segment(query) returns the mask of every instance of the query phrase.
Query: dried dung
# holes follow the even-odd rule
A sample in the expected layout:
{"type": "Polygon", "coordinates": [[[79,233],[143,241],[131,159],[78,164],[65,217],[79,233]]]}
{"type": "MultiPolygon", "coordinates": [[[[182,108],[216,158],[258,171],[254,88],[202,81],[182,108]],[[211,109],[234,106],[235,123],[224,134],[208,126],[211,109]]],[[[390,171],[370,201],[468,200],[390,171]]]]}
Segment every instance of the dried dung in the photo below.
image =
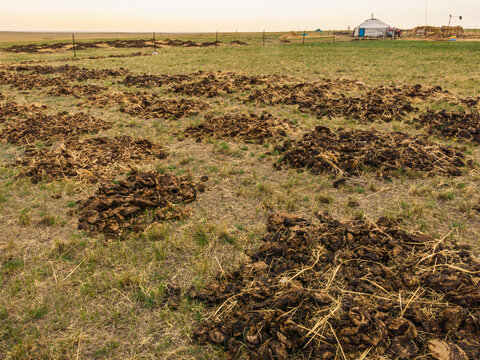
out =
{"type": "Polygon", "coordinates": [[[0,123],[12,117],[25,116],[29,117],[33,116],[37,116],[48,108],[44,105],[34,103],[30,103],[20,104],[13,102],[9,102],[7,103],[0,103],[0,123]]]}
{"type": "Polygon", "coordinates": [[[163,99],[156,95],[148,93],[136,93],[125,92],[121,93],[115,93],[98,95],[89,97],[81,106],[90,106],[103,107],[109,105],[120,105],[119,110],[128,114],[141,117],[146,119],[161,118],[173,118],[177,119],[181,117],[196,115],[209,106],[205,103],[198,101],[183,99],[178,100],[174,99],[163,99]]]}
{"type": "Polygon", "coordinates": [[[22,145],[42,141],[48,141],[54,138],[61,139],[76,137],[81,134],[88,133],[95,133],[101,130],[112,128],[112,123],[91,116],[84,113],[72,114],[65,112],[54,115],[46,114],[36,114],[27,118],[5,126],[0,134],[0,138],[4,139],[11,143],[22,145]]]}
{"type": "Polygon", "coordinates": [[[27,166],[26,170],[21,173],[25,176],[30,177],[32,182],[35,183],[47,177],[51,180],[67,177],[75,177],[82,181],[93,182],[106,179],[113,179],[116,175],[125,173],[132,170],[132,166],[148,161],[166,158],[168,154],[163,146],[144,139],[127,136],[112,137],[103,137],[92,138],[83,140],[73,139],[68,140],[61,144],[46,149],[28,145],[22,158],[17,160],[17,165],[27,166]]]}
{"type": "Polygon", "coordinates": [[[238,138],[247,141],[252,141],[258,143],[262,143],[266,140],[278,140],[287,136],[287,134],[292,132],[293,126],[288,120],[275,117],[271,114],[264,113],[260,115],[252,114],[230,114],[219,116],[212,114],[207,114],[203,122],[196,126],[187,127],[184,132],[186,136],[196,137],[198,141],[206,136],[210,136],[220,138],[238,138]]]}
{"type": "Polygon", "coordinates": [[[376,224],[364,219],[344,223],[333,219],[326,214],[317,214],[317,219],[312,221],[293,215],[277,213],[269,217],[268,232],[258,250],[249,252],[250,262],[232,271],[219,274],[217,280],[200,293],[191,288],[188,294],[191,298],[203,301],[209,310],[193,337],[199,342],[209,342],[224,348],[228,358],[267,359],[390,359],[411,360],[415,359],[476,360],[480,354],[480,261],[472,256],[465,248],[454,243],[449,246],[426,234],[407,232],[385,218],[380,218],[376,224]]]}
{"type": "Polygon", "coordinates": [[[95,195],[80,203],[79,218],[79,229],[89,230],[93,232],[102,232],[112,235],[121,236],[125,231],[130,230],[138,232],[144,229],[147,224],[143,215],[148,208],[154,214],[151,220],[164,220],[177,219],[186,215],[188,211],[180,205],[196,201],[197,190],[203,191],[204,187],[193,182],[187,177],[153,172],[134,172],[125,179],[118,182],[119,184],[105,183],[100,186],[95,195]]]}
{"type": "Polygon", "coordinates": [[[448,139],[453,139],[462,142],[468,142],[478,144],[480,144],[480,113],[454,112],[448,112],[444,110],[439,111],[430,111],[413,120],[418,128],[425,128],[429,134],[439,135],[448,139]]]}
{"type": "Polygon", "coordinates": [[[463,166],[471,163],[458,148],[438,145],[420,138],[411,136],[398,132],[380,132],[372,130],[359,130],[343,128],[339,128],[334,131],[322,126],[317,126],[313,131],[304,135],[302,139],[297,142],[286,141],[283,147],[276,150],[285,151],[282,162],[276,166],[287,164],[295,168],[306,168],[315,174],[327,172],[339,175],[355,175],[359,176],[368,171],[374,171],[380,176],[385,178],[396,175],[407,169],[429,174],[452,175],[461,175],[463,166]]]}
{"type": "Polygon", "coordinates": [[[54,96],[72,96],[78,98],[89,95],[98,94],[103,92],[107,90],[107,88],[102,86],[96,85],[79,85],[77,84],[72,86],[56,86],[48,90],[46,94],[54,96]]]}
{"type": "Polygon", "coordinates": [[[63,86],[68,85],[69,81],[65,78],[61,76],[53,77],[46,77],[38,75],[26,74],[11,72],[0,71],[0,85],[9,85],[19,90],[39,89],[52,86],[63,86]]]}
{"type": "Polygon", "coordinates": [[[115,69],[99,69],[101,70],[90,69],[74,66],[72,66],[68,65],[53,66],[49,65],[12,65],[1,67],[4,69],[10,71],[15,71],[19,72],[28,71],[32,74],[39,75],[62,74],[64,78],[71,80],[82,81],[93,79],[105,79],[111,77],[124,76],[130,73],[129,71],[123,68],[115,69]]]}

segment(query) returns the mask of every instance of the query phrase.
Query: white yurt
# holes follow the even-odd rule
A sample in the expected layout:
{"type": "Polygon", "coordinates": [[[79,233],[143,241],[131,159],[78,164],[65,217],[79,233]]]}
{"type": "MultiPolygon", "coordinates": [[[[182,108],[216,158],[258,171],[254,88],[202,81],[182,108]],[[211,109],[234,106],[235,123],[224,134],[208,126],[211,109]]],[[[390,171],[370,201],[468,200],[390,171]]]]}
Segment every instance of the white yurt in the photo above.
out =
{"type": "Polygon", "coordinates": [[[372,14],[372,18],[365,21],[354,29],[354,37],[381,37],[386,36],[387,30],[391,27],[378,19],[374,18],[372,14]]]}

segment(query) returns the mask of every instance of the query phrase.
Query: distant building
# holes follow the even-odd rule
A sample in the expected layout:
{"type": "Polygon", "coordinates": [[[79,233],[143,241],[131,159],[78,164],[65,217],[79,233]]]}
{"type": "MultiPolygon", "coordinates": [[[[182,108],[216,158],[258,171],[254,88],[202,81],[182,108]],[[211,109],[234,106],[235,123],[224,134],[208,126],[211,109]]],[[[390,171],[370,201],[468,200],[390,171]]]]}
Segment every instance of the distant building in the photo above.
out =
{"type": "Polygon", "coordinates": [[[354,37],[381,37],[386,36],[390,26],[381,21],[377,19],[373,18],[373,14],[372,18],[367,20],[361,24],[354,28],[354,37]]]}

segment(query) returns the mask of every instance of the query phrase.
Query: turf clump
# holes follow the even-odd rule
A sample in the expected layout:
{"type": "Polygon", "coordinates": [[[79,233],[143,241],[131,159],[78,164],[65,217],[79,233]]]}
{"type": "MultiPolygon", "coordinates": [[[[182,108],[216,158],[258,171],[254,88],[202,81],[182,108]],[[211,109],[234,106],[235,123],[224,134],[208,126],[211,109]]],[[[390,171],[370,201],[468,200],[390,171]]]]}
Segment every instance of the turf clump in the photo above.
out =
{"type": "Polygon", "coordinates": [[[258,250],[249,252],[250,262],[230,272],[222,272],[215,281],[203,291],[189,290],[189,296],[203,302],[209,309],[204,320],[194,334],[196,341],[213,343],[224,348],[228,358],[269,359],[355,359],[364,358],[401,359],[474,360],[480,357],[480,261],[472,256],[465,248],[454,244],[447,246],[441,241],[425,234],[407,232],[386,218],[380,218],[376,224],[364,219],[344,223],[333,219],[325,214],[317,214],[317,219],[312,221],[293,215],[277,213],[269,217],[268,232],[258,250]]]}

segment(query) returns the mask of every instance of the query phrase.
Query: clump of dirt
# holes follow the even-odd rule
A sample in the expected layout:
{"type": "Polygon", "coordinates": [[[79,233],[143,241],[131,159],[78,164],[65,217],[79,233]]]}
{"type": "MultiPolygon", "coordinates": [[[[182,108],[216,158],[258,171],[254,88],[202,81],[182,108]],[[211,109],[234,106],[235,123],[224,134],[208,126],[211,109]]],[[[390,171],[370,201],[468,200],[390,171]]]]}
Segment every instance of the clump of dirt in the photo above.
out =
{"type": "Polygon", "coordinates": [[[62,139],[76,137],[81,134],[88,133],[95,133],[101,130],[112,128],[112,123],[94,117],[83,113],[71,114],[67,112],[63,112],[55,115],[47,114],[36,114],[27,118],[14,123],[7,124],[0,133],[0,137],[11,143],[22,145],[29,144],[40,141],[48,141],[55,138],[62,139]]]}
{"type": "Polygon", "coordinates": [[[58,77],[46,77],[38,75],[26,74],[11,72],[0,71],[0,85],[9,85],[19,90],[39,89],[52,86],[64,86],[68,84],[68,80],[60,76],[58,77]]]}
{"type": "Polygon", "coordinates": [[[22,172],[23,176],[29,177],[34,184],[45,178],[51,180],[69,177],[92,183],[102,180],[113,179],[116,175],[125,173],[132,170],[132,166],[148,161],[166,158],[168,154],[163,146],[144,139],[127,136],[120,136],[112,138],[104,137],[91,138],[83,140],[70,139],[61,144],[47,148],[39,148],[35,146],[27,146],[23,157],[18,159],[16,165],[28,166],[26,170],[22,172]]]}
{"type": "Polygon", "coordinates": [[[76,84],[72,86],[56,86],[48,90],[45,94],[56,96],[72,96],[78,98],[85,96],[97,94],[101,93],[107,90],[106,87],[93,84],[91,85],[80,85],[76,84]]]}
{"type": "Polygon", "coordinates": [[[206,136],[211,136],[221,138],[237,138],[248,141],[252,141],[258,143],[262,143],[266,140],[278,140],[287,136],[287,134],[293,132],[293,126],[288,120],[276,118],[271,114],[264,113],[260,115],[251,114],[230,114],[219,116],[212,114],[207,114],[203,122],[196,126],[187,127],[184,132],[186,136],[196,137],[198,141],[206,136]]]}
{"type": "Polygon", "coordinates": [[[269,217],[268,232],[258,250],[249,252],[250,262],[232,271],[219,274],[217,281],[200,293],[191,288],[188,296],[203,302],[210,310],[202,324],[194,333],[194,339],[202,343],[209,342],[224,348],[228,358],[267,359],[383,359],[401,359],[474,360],[480,357],[480,261],[469,253],[466,248],[453,243],[449,246],[429,235],[407,232],[386,218],[380,218],[376,224],[364,219],[343,223],[321,213],[313,221],[294,215],[276,213],[269,217]]]}
{"type": "Polygon", "coordinates": [[[148,93],[138,93],[125,92],[121,93],[116,93],[104,94],[90,97],[80,105],[103,107],[109,105],[119,105],[119,110],[128,114],[135,116],[139,116],[145,119],[162,118],[166,119],[171,118],[177,119],[186,116],[190,116],[197,115],[209,106],[205,103],[198,101],[183,99],[178,100],[174,99],[161,99],[156,95],[148,93]]]}
{"type": "Polygon", "coordinates": [[[322,126],[317,126],[313,131],[304,135],[302,139],[296,142],[286,141],[282,148],[276,148],[280,151],[284,151],[283,160],[275,166],[281,167],[285,163],[295,168],[306,168],[315,174],[325,172],[340,175],[354,175],[359,176],[368,171],[374,171],[379,176],[386,178],[397,175],[408,169],[429,174],[452,175],[456,176],[461,175],[463,167],[471,163],[458,148],[438,145],[420,138],[411,136],[398,132],[380,132],[372,130],[359,130],[343,128],[339,128],[334,131],[322,126]]]}
{"type": "Polygon", "coordinates": [[[371,90],[359,96],[349,96],[334,91],[341,89],[347,91],[354,89],[366,89],[365,85],[355,81],[343,79],[339,80],[324,79],[314,83],[308,83],[277,85],[255,90],[247,97],[246,102],[259,101],[272,105],[280,104],[289,105],[298,105],[300,111],[313,113],[319,117],[328,116],[342,116],[369,121],[379,120],[386,121],[400,119],[408,112],[416,110],[404,95],[386,96],[377,94],[375,90],[371,90]]]}
{"type": "Polygon", "coordinates": [[[118,184],[106,183],[101,185],[94,196],[80,202],[79,219],[79,229],[89,230],[93,232],[103,232],[111,235],[120,236],[127,231],[141,231],[147,226],[145,211],[152,210],[151,220],[168,220],[182,218],[188,215],[188,211],[182,205],[196,200],[198,190],[203,191],[204,185],[193,182],[189,177],[152,172],[135,172],[131,174],[124,180],[120,180],[118,184]]]}
{"type": "Polygon", "coordinates": [[[34,103],[30,103],[20,104],[13,102],[8,102],[6,103],[0,103],[0,123],[3,122],[9,118],[13,117],[24,116],[28,117],[37,116],[44,113],[42,112],[48,108],[44,105],[34,103]]]}
{"type": "Polygon", "coordinates": [[[448,139],[454,139],[461,142],[468,142],[478,144],[480,144],[480,113],[454,112],[448,112],[444,110],[439,111],[430,111],[413,120],[418,128],[425,128],[429,134],[440,135],[448,139]]]}

